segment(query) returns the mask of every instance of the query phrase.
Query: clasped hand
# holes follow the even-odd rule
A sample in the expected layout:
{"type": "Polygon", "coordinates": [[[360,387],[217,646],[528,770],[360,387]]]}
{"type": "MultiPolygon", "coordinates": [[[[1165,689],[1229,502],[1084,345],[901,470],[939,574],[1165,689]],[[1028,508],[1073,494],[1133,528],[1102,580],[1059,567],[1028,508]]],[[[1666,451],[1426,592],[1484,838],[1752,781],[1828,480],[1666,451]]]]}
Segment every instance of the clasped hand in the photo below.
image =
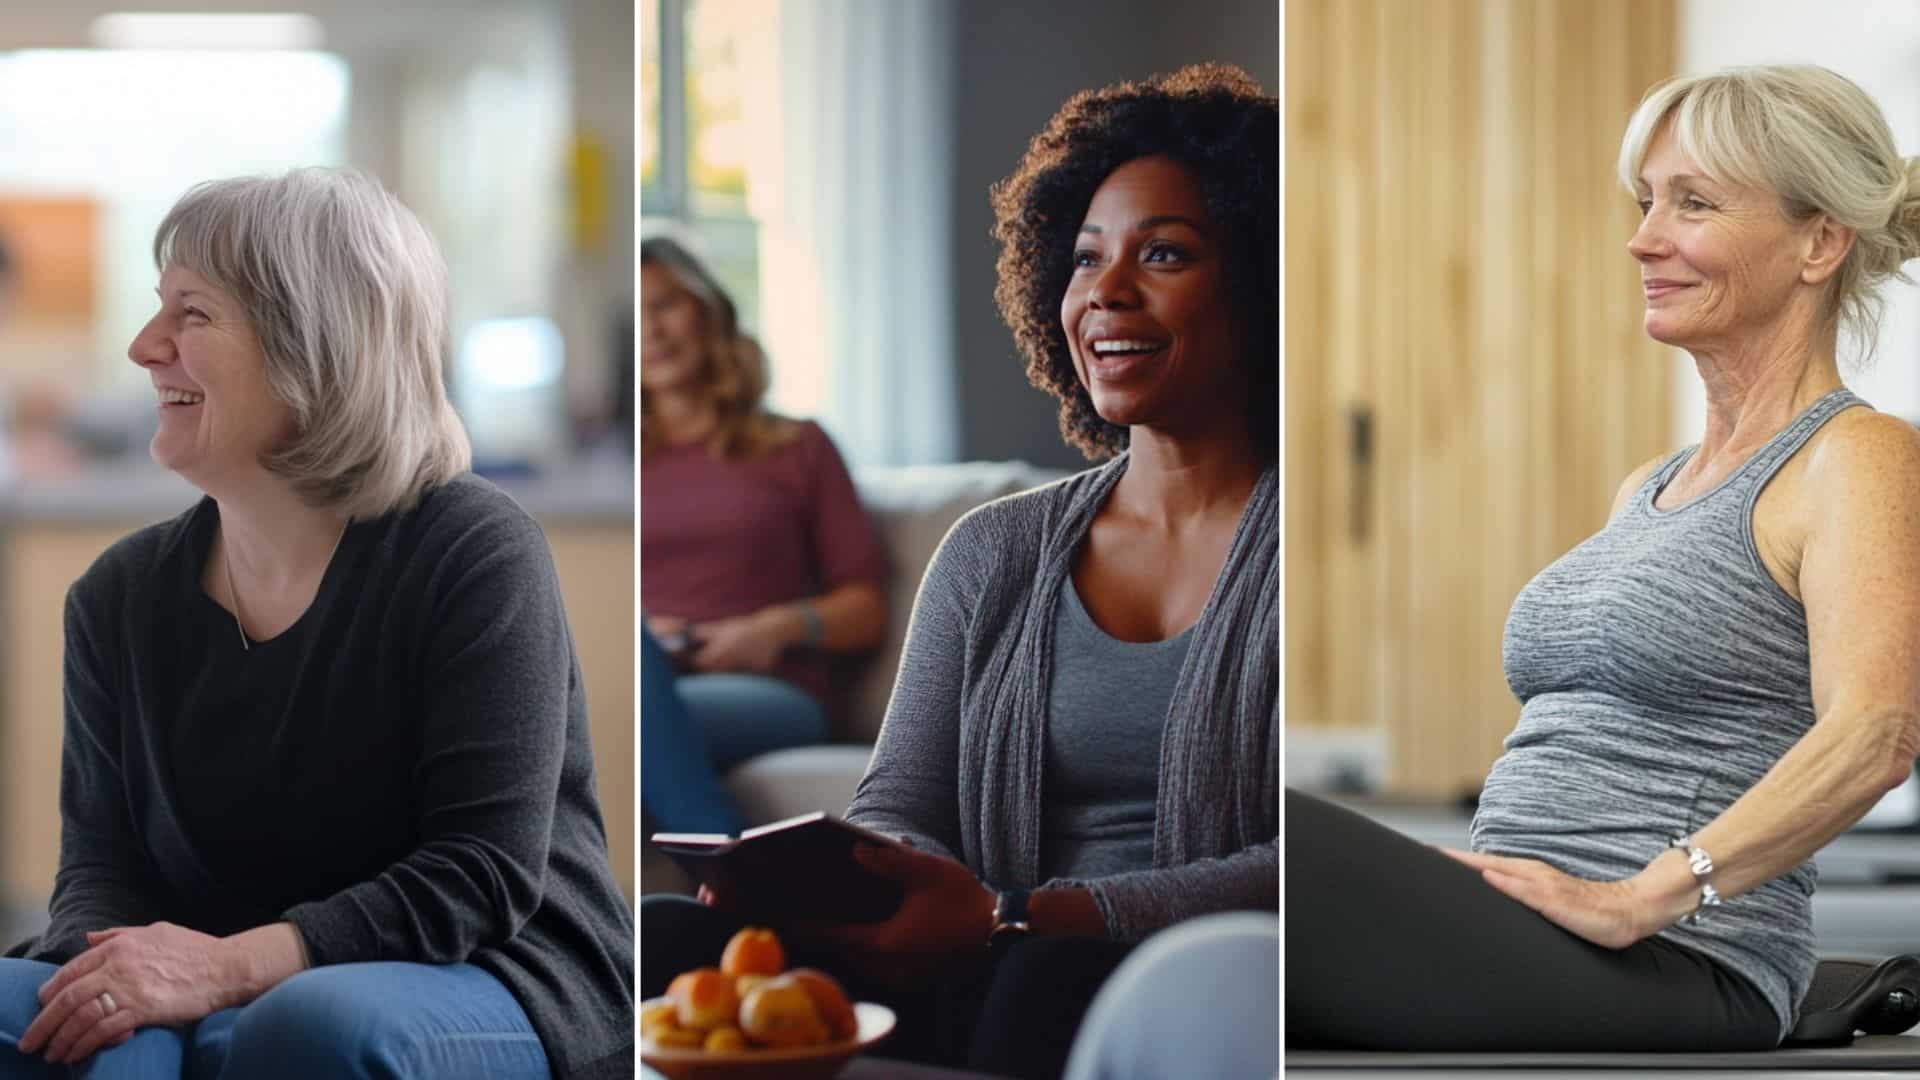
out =
{"type": "Polygon", "coordinates": [[[690,665],[695,671],[765,673],[774,669],[792,642],[778,610],[764,610],[753,614],[717,619],[689,624],[686,629],[691,639],[690,665]]]}
{"type": "Polygon", "coordinates": [[[1651,923],[1652,905],[1647,902],[1636,877],[1608,882],[1579,879],[1539,860],[1475,853],[1443,847],[1439,850],[1481,873],[1488,884],[1570,932],[1590,942],[1611,949],[1625,948],[1659,929],[1651,923]]]}
{"type": "Polygon", "coordinates": [[[19,1050],[57,1064],[78,1063],[104,1047],[123,1043],[140,1027],[183,1024],[201,1019],[224,1006],[221,996],[230,979],[230,965],[222,939],[163,922],[141,927],[113,928],[86,934],[89,948],[59,969],[39,990],[40,1012],[19,1041],[19,1050]]]}

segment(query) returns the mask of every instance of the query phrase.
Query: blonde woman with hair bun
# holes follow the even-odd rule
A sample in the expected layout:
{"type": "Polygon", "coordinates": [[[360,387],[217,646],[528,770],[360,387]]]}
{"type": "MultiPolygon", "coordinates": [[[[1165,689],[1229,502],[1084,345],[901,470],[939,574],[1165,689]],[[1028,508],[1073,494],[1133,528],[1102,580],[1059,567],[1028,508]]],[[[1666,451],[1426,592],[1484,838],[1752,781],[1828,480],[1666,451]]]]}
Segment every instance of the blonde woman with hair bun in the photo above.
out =
{"type": "Polygon", "coordinates": [[[826,654],[861,650],[879,644],[886,618],[884,551],[834,444],[816,423],[777,416],[763,406],[768,381],[765,354],[741,326],[732,300],[702,264],[673,240],[654,236],[641,247],[640,466],[640,591],[645,620],[641,645],[641,798],[647,831],[734,833],[749,825],[720,783],[720,775],[751,756],[828,738],[826,654]]]}
{"type": "Polygon", "coordinates": [[[1650,90],[1623,136],[1618,175],[1643,214],[1626,250],[1640,268],[1646,333],[1690,355],[1707,394],[1706,424],[1692,445],[1639,467],[1619,486],[1606,527],[1536,575],[1510,611],[1502,656],[1521,714],[1483,789],[1467,851],[1436,851],[1309,796],[1288,792],[1288,1025],[1290,1042],[1404,1049],[1735,1050],[1773,1048],[1792,1028],[1815,971],[1811,857],[1913,773],[1920,735],[1920,431],[1853,396],[1840,377],[1844,347],[1870,359],[1887,283],[1911,283],[1902,266],[1920,255],[1920,162],[1898,152],[1880,108],[1853,82],[1820,67],[1769,65],[1672,80],[1650,90]],[[1379,1007],[1379,988],[1426,984],[1445,972],[1444,1008],[1423,997],[1402,1010],[1379,1007]]]}
{"type": "Polygon", "coordinates": [[[550,553],[540,528],[507,494],[468,471],[469,442],[442,385],[449,330],[446,267],[420,220],[375,181],[350,171],[302,170],[201,183],[177,201],[156,230],[157,309],[127,350],[153,387],[160,416],[150,455],[205,493],[189,511],[115,542],[71,588],[67,600],[60,862],[47,930],[0,961],[0,1076],[180,1076],[593,1078],[632,1075],[633,922],[609,867],[581,681],[550,553]]]}

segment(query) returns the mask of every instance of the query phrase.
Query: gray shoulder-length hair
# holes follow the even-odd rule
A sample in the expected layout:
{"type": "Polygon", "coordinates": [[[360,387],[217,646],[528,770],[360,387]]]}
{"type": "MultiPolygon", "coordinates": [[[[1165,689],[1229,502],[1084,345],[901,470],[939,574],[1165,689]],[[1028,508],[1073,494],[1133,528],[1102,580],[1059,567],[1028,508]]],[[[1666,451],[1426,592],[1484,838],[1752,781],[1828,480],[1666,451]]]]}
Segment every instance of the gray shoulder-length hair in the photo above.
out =
{"type": "Polygon", "coordinates": [[[263,456],[262,466],[289,481],[306,500],[364,519],[412,507],[423,492],[470,468],[471,444],[443,386],[443,366],[449,343],[446,267],[436,245],[417,217],[374,180],[352,171],[302,167],[280,176],[219,179],[194,186],[174,205],[156,230],[153,255],[160,269],[180,265],[235,296],[262,345],[269,388],[291,408],[297,426],[291,441],[263,456]]]}

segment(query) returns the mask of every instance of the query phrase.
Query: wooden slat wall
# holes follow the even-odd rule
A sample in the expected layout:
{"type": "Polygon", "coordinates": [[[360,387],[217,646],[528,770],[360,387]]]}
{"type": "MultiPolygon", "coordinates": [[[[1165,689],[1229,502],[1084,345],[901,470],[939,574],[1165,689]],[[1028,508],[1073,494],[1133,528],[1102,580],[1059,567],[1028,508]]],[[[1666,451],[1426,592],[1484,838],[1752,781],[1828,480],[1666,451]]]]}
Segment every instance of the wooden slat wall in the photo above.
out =
{"type": "Polygon", "coordinates": [[[1536,570],[1600,527],[1619,481],[1634,467],[1669,448],[1670,355],[1643,336],[1637,271],[1624,249],[1638,216],[1611,167],[1626,119],[1644,91],[1673,70],[1677,0],[1286,0],[1287,721],[1291,729],[1375,729],[1387,732],[1395,791],[1447,795],[1478,786],[1517,714],[1499,663],[1507,605],[1536,570]],[[1359,407],[1373,415],[1372,466],[1362,469],[1351,457],[1349,413],[1359,407]]]}

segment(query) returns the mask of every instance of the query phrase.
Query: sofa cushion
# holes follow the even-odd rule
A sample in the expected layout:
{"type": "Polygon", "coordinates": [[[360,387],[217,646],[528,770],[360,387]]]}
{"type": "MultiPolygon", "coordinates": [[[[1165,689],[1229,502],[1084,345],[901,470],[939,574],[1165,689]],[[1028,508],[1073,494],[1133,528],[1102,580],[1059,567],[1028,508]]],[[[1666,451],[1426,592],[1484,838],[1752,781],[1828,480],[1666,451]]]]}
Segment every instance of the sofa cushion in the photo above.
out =
{"type": "Polygon", "coordinates": [[[728,774],[724,782],[749,825],[759,825],[820,810],[843,817],[871,756],[872,745],[842,745],[796,747],[760,755],[739,765],[728,774]]]}
{"type": "Polygon", "coordinates": [[[921,578],[942,538],[962,514],[987,501],[1056,480],[1070,474],[1017,462],[968,462],[959,464],[860,468],[853,471],[856,487],[883,540],[889,559],[890,607],[886,641],[851,673],[851,682],[835,723],[836,738],[870,744],[875,740],[884,717],[921,578]]]}

